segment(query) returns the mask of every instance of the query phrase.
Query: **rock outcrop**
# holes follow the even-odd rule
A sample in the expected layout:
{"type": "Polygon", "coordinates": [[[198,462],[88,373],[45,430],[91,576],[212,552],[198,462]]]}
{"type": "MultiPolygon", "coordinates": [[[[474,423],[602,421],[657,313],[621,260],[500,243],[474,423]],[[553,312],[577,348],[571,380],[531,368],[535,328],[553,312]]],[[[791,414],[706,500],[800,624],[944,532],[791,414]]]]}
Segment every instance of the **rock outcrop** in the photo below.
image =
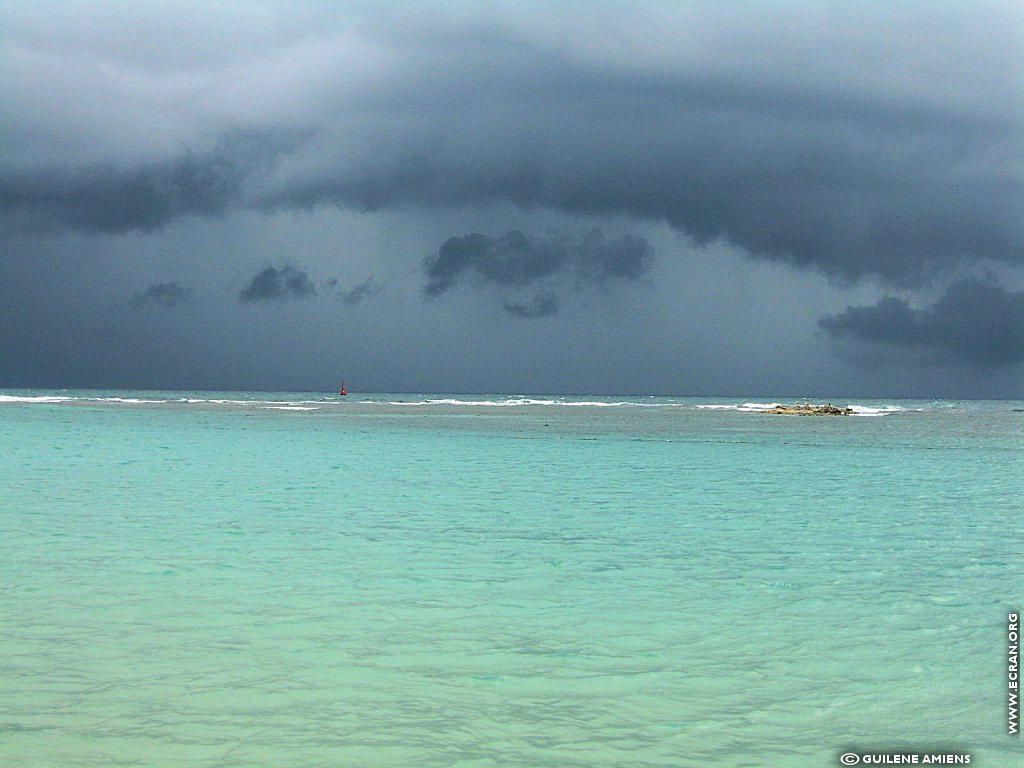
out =
{"type": "Polygon", "coordinates": [[[791,405],[777,405],[770,409],[759,412],[766,414],[795,415],[820,416],[840,416],[851,415],[855,412],[849,407],[838,407],[834,406],[830,403],[822,405],[807,402],[802,404],[798,403],[791,405]]]}

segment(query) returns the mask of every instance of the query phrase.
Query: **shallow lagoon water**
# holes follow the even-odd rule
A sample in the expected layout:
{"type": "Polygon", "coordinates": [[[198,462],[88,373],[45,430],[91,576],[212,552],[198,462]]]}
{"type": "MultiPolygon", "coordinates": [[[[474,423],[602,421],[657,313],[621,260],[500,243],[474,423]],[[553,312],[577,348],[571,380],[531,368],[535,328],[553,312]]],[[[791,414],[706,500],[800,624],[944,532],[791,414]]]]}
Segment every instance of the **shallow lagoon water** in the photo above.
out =
{"type": "Polygon", "coordinates": [[[965,751],[976,766],[1019,766],[1024,748],[1006,733],[1006,613],[1023,605],[1024,414],[1021,402],[859,402],[863,417],[819,418],[764,416],[727,399],[377,395],[337,397],[293,393],[5,392],[0,406],[0,758],[8,766],[807,766],[837,765],[841,751],[965,751]]]}

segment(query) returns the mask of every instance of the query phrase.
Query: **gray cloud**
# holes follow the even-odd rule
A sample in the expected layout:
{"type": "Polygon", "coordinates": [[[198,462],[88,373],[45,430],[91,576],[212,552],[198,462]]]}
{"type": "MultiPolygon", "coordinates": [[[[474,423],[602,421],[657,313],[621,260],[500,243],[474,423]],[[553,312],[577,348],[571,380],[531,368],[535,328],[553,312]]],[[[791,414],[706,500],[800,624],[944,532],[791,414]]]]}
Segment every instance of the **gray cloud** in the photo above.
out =
{"type": "Polygon", "coordinates": [[[173,282],[150,285],[145,291],[135,296],[132,303],[137,308],[143,308],[155,306],[169,308],[181,305],[191,301],[193,290],[173,282]]]}
{"type": "Polygon", "coordinates": [[[599,230],[594,230],[584,240],[577,253],[577,270],[582,279],[603,282],[612,279],[639,279],[649,267],[654,256],[654,251],[645,238],[631,234],[615,240],[607,241],[599,230]]]}
{"type": "Polygon", "coordinates": [[[437,296],[452,287],[463,273],[475,273],[481,280],[501,285],[525,285],[559,271],[570,257],[568,249],[560,242],[550,239],[533,238],[517,230],[513,230],[502,236],[493,238],[477,233],[449,239],[424,263],[429,281],[424,291],[429,297],[437,296]]]}
{"type": "Polygon", "coordinates": [[[347,291],[341,294],[340,298],[343,304],[347,306],[353,306],[358,304],[370,297],[381,293],[384,289],[371,277],[347,291]]]}
{"type": "MultiPolygon", "coordinates": [[[[798,85],[782,81],[709,77],[684,69],[652,77],[646,73],[596,71],[546,52],[530,51],[534,56],[521,69],[494,71],[493,64],[472,77],[455,62],[445,62],[445,71],[460,71],[470,82],[462,101],[421,104],[414,131],[382,114],[384,138],[363,137],[358,145],[365,158],[332,158],[333,170],[269,190],[268,204],[286,207],[322,200],[364,211],[405,207],[452,208],[486,201],[593,216],[622,214],[667,223],[701,244],[724,238],[754,255],[818,269],[843,279],[876,276],[906,284],[919,283],[930,271],[966,260],[992,259],[1020,265],[1024,248],[1024,183],[1007,165],[1018,150],[1021,118],[1009,112],[965,113],[958,106],[935,101],[870,96],[832,88],[825,81],[798,85]]],[[[347,139],[331,133],[332,144],[347,139]]]]}
{"type": "Polygon", "coordinates": [[[924,362],[962,362],[987,366],[1009,366],[1024,362],[1024,293],[1008,291],[992,281],[969,278],[957,281],[931,306],[916,310],[903,300],[886,295],[875,306],[851,306],[841,313],[820,318],[818,323],[832,339],[848,339],[861,344],[880,345],[898,355],[906,351],[920,353],[924,362]]]}
{"type": "Polygon", "coordinates": [[[546,292],[540,292],[527,301],[507,301],[503,302],[504,309],[515,316],[525,318],[536,318],[549,316],[557,314],[559,306],[559,300],[554,294],[546,292]]]}
{"type": "MultiPolygon", "coordinates": [[[[652,262],[654,250],[643,237],[631,234],[617,239],[608,240],[600,230],[593,230],[579,240],[564,236],[535,237],[514,229],[504,235],[494,238],[478,233],[449,238],[424,264],[428,280],[424,290],[426,297],[436,297],[453,287],[463,275],[472,275],[481,283],[505,287],[525,287],[571,271],[580,283],[604,283],[610,280],[639,279],[652,262]]],[[[521,316],[537,316],[553,314],[557,307],[557,301],[549,291],[543,300],[539,298],[528,303],[504,302],[507,310],[521,316]]]]}
{"type": "Polygon", "coordinates": [[[453,237],[444,242],[437,253],[428,257],[424,265],[429,280],[424,290],[427,297],[435,297],[452,287],[459,275],[473,268],[485,257],[494,240],[479,233],[474,233],[460,237],[453,237]]]}
{"type": "Polygon", "coordinates": [[[273,300],[278,299],[301,299],[310,297],[316,294],[315,288],[306,273],[290,265],[286,265],[279,269],[269,266],[253,277],[249,284],[240,294],[240,300],[244,302],[273,300]]]}
{"type": "MultiPolygon", "coordinates": [[[[231,59],[230,78],[215,68],[189,90],[171,76],[146,79],[153,90],[134,109],[158,102],[169,116],[185,110],[199,130],[179,141],[194,150],[174,157],[109,165],[79,162],[73,154],[41,163],[22,158],[0,173],[0,211],[41,224],[114,232],[151,229],[189,214],[217,215],[234,207],[272,210],[334,205],[359,210],[454,209],[490,203],[592,216],[623,215],[667,223],[699,243],[725,238],[749,253],[853,279],[871,275],[908,285],[961,260],[991,260],[1020,265],[1024,256],[1024,184],[1014,162],[1020,151],[1021,117],[1010,94],[1021,92],[1021,48],[1005,30],[1019,28],[1020,9],[1012,3],[991,2],[972,7],[970,17],[928,5],[880,15],[840,5],[798,20],[772,6],[737,17],[733,9],[704,3],[673,16],[657,5],[640,4],[627,20],[613,8],[591,9],[584,27],[567,36],[581,9],[552,10],[539,21],[499,5],[493,12],[439,14],[418,7],[348,8],[351,24],[326,10],[305,14],[318,33],[313,43],[291,24],[280,60],[259,45],[259,59],[247,62],[241,50],[206,53],[213,67],[231,59]],[[222,135],[220,146],[232,144],[241,124],[244,136],[289,135],[257,153],[273,162],[242,161],[222,148],[204,151],[200,137],[222,135]],[[935,57],[927,34],[906,35],[919,29],[957,42],[935,57]],[[887,40],[908,40],[896,50],[887,40]],[[268,90],[267,80],[288,86],[268,90]]],[[[146,53],[134,47],[119,46],[126,74],[146,53]]],[[[529,271],[551,263],[552,255],[534,265],[519,257],[504,264],[529,271]]],[[[21,136],[27,118],[11,107],[12,135],[21,136]]],[[[95,73],[97,90],[116,87],[95,73]]],[[[63,155],[50,145],[40,156],[63,155]]],[[[103,134],[98,118],[86,127],[103,134]]],[[[177,59],[165,50],[166,68],[177,59]]]]}
{"type": "Polygon", "coordinates": [[[124,165],[112,162],[67,168],[47,167],[11,170],[0,169],[0,213],[22,228],[37,230],[66,228],[107,233],[121,233],[136,230],[151,231],[185,215],[217,216],[238,205],[245,181],[264,173],[283,146],[282,141],[254,132],[233,132],[222,136],[212,150],[207,152],[186,152],[174,158],[124,165]]]}
{"type": "MultiPolygon", "coordinates": [[[[340,3],[261,1],[259,14],[197,0],[143,3],[6,2],[0,25],[0,290],[0,378],[7,383],[310,386],[336,375],[322,350],[342,345],[345,358],[373,360],[380,388],[452,387],[689,392],[840,389],[879,393],[922,392],[921,362],[1017,359],[988,332],[997,319],[966,304],[920,298],[965,276],[991,272],[1017,291],[1024,276],[1024,178],[1021,163],[1024,5],[1014,0],[801,3],[637,0],[628,4],[520,0],[434,5],[397,0],[340,3]],[[171,293],[127,296],[182,276],[211,295],[248,296],[247,302],[198,302],[174,318],[182,337],[172,344],[164,312],[137,310],[175,301],[171,293]],[[313,296],[313,288],[333,301],[306,301],[293,312],[254,312],[254,303],[313,296]],[[833,349],[894,360],[883,374],[833,356],[833,349]],[[960,318],[960,327],[943,327],[942,313],[960,318]]],[[[929,368],[928,388],[960,395],[1018,396],[1024,367],[993,363],[929,368]]],[[[1009,319],[1002,337],[1017,339],[1009,319]]]]}

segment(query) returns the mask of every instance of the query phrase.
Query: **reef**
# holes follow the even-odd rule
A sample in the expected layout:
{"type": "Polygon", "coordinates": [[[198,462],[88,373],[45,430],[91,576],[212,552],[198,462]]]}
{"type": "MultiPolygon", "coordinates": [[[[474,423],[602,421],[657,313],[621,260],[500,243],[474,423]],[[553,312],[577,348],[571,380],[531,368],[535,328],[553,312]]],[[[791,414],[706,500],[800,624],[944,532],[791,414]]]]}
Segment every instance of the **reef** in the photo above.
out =
{"type": "Polygon", "coordinates": [[[831,404],[814,404],[807,402],[805,403],[796,403],[792,405],[776,405],[770,409],[761,411],[760,413],[769,414],[815,416],[843,416],[855,414],[851,407],[838,407],[831,404]]]}

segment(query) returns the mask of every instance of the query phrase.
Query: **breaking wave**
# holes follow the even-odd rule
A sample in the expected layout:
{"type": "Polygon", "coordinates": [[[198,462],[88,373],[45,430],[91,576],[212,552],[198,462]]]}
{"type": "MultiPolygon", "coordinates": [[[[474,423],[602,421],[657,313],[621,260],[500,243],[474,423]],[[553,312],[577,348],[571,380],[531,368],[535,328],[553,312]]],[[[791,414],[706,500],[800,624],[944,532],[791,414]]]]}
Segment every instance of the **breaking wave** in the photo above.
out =
{"type": "MultiPolygon", "coordinates": [[[[718,410],[757,413],[785,405],[785,404],[777,402],[764,403],[750,402],[739,404],[696,404],[696,408],[704,410],[718,410]]],[[[917,411],[924,410],[917,408],[909,408],[893,405],[873,406],[850,404],[846,406],[853,410],[855,416],[883,416],[898,412],[917,411]]]]}

